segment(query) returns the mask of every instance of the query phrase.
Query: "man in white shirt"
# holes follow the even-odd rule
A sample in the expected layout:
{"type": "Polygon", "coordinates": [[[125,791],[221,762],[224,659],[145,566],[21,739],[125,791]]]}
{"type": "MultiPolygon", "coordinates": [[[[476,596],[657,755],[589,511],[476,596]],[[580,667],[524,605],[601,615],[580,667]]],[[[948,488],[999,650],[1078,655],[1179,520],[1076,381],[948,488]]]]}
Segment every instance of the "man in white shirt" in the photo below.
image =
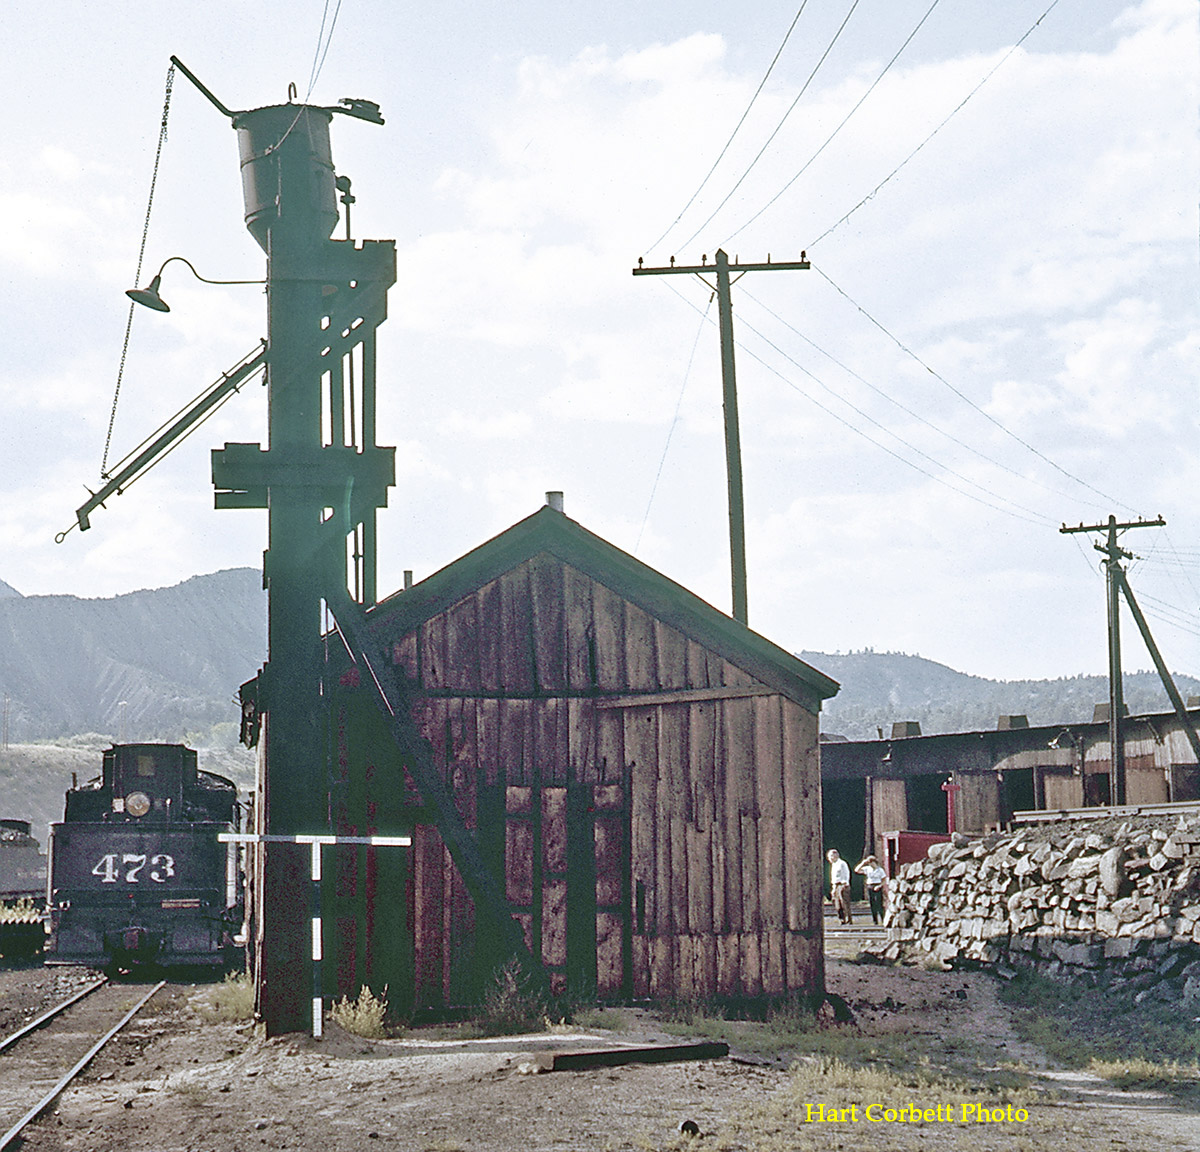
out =
{"type": "Polygon", "coordinates": [[[831,900],[837,912],[840,922],[847,924],[852,923],[852,917],[850,905],[850,871],[848,863],[842,859],[837,849],[831,849],[826,853],[830,866],[831,900]]]}

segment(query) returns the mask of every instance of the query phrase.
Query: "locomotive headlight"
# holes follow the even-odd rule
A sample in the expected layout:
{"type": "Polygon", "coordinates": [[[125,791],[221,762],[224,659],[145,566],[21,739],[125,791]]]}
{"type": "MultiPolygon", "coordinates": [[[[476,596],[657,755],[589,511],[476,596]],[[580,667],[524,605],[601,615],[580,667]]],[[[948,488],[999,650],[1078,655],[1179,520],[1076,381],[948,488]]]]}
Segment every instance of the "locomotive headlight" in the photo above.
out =
{"type": "Polygon", "coordinates": [[[151,806],[151,801],[145,793],[139,791],[129,794],[126,798],[125,809],[131,815],[139,818],[149,813],[151,806]]]}

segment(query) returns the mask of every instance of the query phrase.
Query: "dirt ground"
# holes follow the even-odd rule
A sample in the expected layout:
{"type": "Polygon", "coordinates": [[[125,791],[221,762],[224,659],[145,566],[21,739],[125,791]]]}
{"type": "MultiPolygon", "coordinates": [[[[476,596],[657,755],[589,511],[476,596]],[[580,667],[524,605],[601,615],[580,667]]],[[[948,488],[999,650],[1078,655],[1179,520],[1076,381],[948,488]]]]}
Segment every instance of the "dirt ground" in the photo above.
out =
{"type": "MultiPolygon", "coordinates": [[[[652,1066],[634,1065],[590,1071],[540,1073],[537,1059],[550,1050],[679,1041],[648,1014],[636,1013],[621,1031],[561,1029],[538,1035],[459,1041],[421,1040],[420,1034],[384,1041],[362,1041],[329,1024],[321,1042],[299,1036],[264,1041],[251,1026],[206,1022],[197,1011],[212,989],[171,984],[98,1059],[52,1111],[28,1131],[23,1147],[31,1152],[250,1152],[262,1149],[318,1149],[322,1152],[360,1152],[373,1148],[425,1152],[557,1152],[564,1149],[646,1150],[675,1146],[681,1121],[692,1120],[702,1134],[696,1147],[722,1149],[722,1127],[740,1112],[761,1103],[788,1083],[790,1056],[750,1057],[733,1050],[729,1059],[652,1066]]],[[[857,1035],[885,1038],[891,1032],[911,1037],[915,1059],[922,1042],[961,1047],[964,1060],[1045,1067],[1040,1055],[1018,1041],[991,977],[980,973],[932,972],[831,960],[827,984],[855,1010],[857,1035]]],[[[1200,1148],[1200,1119],[1149,1095],[1113,1093],[1086,1078],[1060,1079],[1091,1117],[1115,1122],[1131,1135],[1129,1147],[1200,1148]]],[[[86,975],[75,970],[0,971],[0,1034],[86,975]]]]}

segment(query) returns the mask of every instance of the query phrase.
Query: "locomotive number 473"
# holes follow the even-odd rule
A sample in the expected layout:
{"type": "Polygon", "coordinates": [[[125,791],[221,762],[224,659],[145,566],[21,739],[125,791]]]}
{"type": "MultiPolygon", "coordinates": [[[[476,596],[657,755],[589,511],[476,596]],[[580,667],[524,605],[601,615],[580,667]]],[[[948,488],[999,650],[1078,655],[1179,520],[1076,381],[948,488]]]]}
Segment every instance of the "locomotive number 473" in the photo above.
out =
{"type": "Polygon", "coordinates": [[[128,853],[124,854],[110,853],[101,857],[92,870],[92,874],[101,878],[101,882],[106,884],[121,882],[121,869],[124,868],[124,881],[135,884],[140,882],[141,874],[150,866],[146,874],[154,883],[163,883],[175,876],[175,862],[172,856],[167,854],[148,855],[128,853]]]}

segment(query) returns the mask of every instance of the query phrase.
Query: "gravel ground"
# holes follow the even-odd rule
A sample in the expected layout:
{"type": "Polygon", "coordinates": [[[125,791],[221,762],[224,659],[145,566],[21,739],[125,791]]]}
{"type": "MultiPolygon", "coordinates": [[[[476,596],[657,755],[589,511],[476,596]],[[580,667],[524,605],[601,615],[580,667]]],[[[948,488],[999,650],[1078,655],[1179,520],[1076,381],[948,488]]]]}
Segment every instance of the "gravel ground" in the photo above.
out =
{"type": "MultiPolygon", "coordinates": [[[[537,1059],[549,1049],[679,1041],[642,1012],[622,1032],[561,1030],[548,1034],[466,1041],[422,1040],[419,1033],[392,1040],[364,1041],[329,1024],[321,1042],[300,1036],[263,1040],[249,1027],[205,1019],[210,988],[170,984],[84,1074],[55,1109],[30,1129],[23,1146],[29,1152],[252,1152],[266,1148],[358,1152],[373,1148],[425,1152],[560,1152],[564,1149],[641,1150],[674,1145],[680,1122],[691,1119],[704,1135],[697,1147],[721,1150],[723,1125],[788,1084],[787,1057],[732,1059],[539,1075],[537,1059]]],[[[1044,1065],[1038,1054],[1019,1041],[987,975],[861,965],[835,960],[829,964],[829,986],[852,1004],[861,1036],[911,1035],[916,1043],[961,1046],[972,1060],[1044,1065]]],[[[1200,1123],[1156,1097],[1113,1093],[1084,1079],[1059,1084],[1079,1096],[1098,1121],[1114,1121],[1130,1134],[1130,1147],[1200,1148],[1200,1123]]],[[[0,1033],[92,975],[80,969],[0,971],[0,1033]]]]}

